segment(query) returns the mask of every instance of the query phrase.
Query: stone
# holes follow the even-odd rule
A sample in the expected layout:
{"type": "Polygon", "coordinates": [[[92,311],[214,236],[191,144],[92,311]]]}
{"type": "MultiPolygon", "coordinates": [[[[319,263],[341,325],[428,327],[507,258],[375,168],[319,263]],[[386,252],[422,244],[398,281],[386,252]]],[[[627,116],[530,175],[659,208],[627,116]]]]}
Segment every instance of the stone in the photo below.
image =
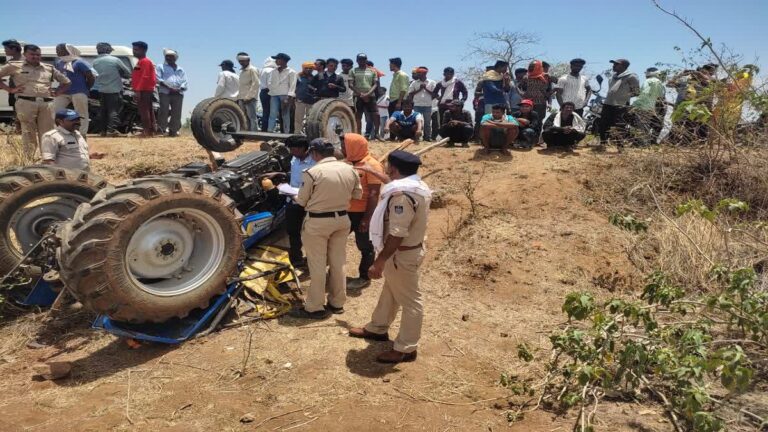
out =
{"type": "Polygon", "coordinates": [[[251,423],[255,421],[256,420],[252,413],[247,413],[241,417],[239,421],[242,423],[251,423]]]}
{"type": "Polygon", "coordinates": [[[72,363],[65,361],[50,361],[50,362],[34,364],[32,368],[36,376],[40,376],[47,380],[57,380],[68,376],[71,372],[72,368],[72,363]]]}

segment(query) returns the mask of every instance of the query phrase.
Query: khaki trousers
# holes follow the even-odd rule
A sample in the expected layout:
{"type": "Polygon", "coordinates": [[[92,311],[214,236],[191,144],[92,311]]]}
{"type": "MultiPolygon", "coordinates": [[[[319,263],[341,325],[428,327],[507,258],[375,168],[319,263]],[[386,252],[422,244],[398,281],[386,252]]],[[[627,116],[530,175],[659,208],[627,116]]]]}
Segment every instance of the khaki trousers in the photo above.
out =
{"type": "Polygon", "coordinates": [[[309,312],[315,312],[323,310],[326,302],[326,292],[328,293],[327,302],[333,307],[343,307],[346,300],[346,275],[345,271],[346,253],[346,241],[351,225],[347,215],[325,218],[313,218],[307,215],[303,225],[301,237],[306,254],[311,278],[304,305],[305,310],[309,312]],[[326,270],[328,266],[328,273],[326,278],[326,270]]]}
{"type": "Polygon", "coordinates": [[[22,142],[24,147],[24,151],[31,156],[40,148],[40,144],[43,134],[55,128],[53,106],[53,102],[39,102],[22,99],[16,99],[15,110],[17,118],[21,124],[22,132],[22,142]]]}
{"type": "Polygon", "coordinates": [[[398,335],[394,342],[394,349],[400,352],[408,353],[416,351],[420,337],[423,319],[423,305],[422,296],[419,286],[419,275],[418,271],[424,257],[424,248],[405,251],[398,251],[385,263],[384,274],[385,282],[376,307],[369,322],[365,328],[372,333],[385,334],[394,320],[399,308],[402,308],[402,312],[400,328],[398,335]]]}
{"type": "Polygon", "coordinates": [[[294,134],[301,134],[302,132],[305,117],[308,113],[312,105],[297,100],[295,101],[294,122],[294,134]]]}
{"type": "Polygon", "coordinates": [[[89,123],[88,96],[84,93],[78,93],[71,95],[59,95],[54,98],[54,113],[66,109],[69,105],[71,103],[75,111],[82,117],[81,122],[80,131],[84,138],[87,134],[89,123]]]}

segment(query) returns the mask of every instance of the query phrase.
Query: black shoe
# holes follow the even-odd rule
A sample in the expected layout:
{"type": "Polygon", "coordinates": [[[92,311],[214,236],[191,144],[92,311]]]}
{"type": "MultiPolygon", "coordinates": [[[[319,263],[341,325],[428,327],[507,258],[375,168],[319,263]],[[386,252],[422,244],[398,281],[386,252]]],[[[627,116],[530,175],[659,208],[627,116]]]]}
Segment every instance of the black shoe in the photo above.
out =
{"type": "Polygon", "coordinates": [[[347,279],[347,290],[359,290],[368,287],[371,283],[370,279],[365,278],[357,278],[347,279]]]}
{"type": "Polygon", "coordinates": [[[326,311],[328,311],[332,313],[333,314],[343,314],[344,312],[344,308],[342,307],[335,307],[327,303],[324,307],[326,311]]]}
{"type": "Polygon", "coordinates": [[[331,316],[331,312],[325,309],[319,311],[311,312],[306,311],[302,306],[302,308],[294,309],[288,312],[289,315],[295,318],[307,319],[322,320],[327,318],[331,316]]]}

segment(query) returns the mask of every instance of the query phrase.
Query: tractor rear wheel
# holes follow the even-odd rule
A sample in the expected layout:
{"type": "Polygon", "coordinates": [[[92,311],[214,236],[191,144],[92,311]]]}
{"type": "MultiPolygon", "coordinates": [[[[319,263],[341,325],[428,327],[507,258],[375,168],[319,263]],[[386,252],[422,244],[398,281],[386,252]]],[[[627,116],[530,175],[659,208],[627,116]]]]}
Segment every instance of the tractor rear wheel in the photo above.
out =
{"type": "Polygon", "coordinates": [[[219,152],[233,151],[242,145],[243,141],[230,135],[230,130],[239,131],[247,130],[248,122],[245,114],[235,100],[223,98],[208,98],[197,104],[192,113],[190,122],[193,135],[199,144],[209,150],[219,152]]]}
{"type": "Polygon", "coordinates": [[[162,322],[175,317],[184,317],[193,309],[207,306],[212,297],[225,291],[227,278],[235,272],[243,251],[240,215],[235,208],[235,202],[215,187],[197,180],[157,177],[132,180],[124,185],[102,191],[91,202],[80,207],[71,221],[59,229],[61,244],[58,255],[61,277],[66,286],[86,307],[120,321],[137,323],[146,322],[162,322]]]}
{"type": "Polygon", "coordinates": [[[107,182],[103,178],[83,171],[66,169],[54,166],[42,165],[28,167],[0,174],[0,275],[7,273],[15,266],[26,252],[36,244],[54,223],[72,218],[77,207],[82,203],[90,201],[99,190],[107,186],[107,182]]]}
{"type": "Polygon", "coordinates": [[[355,115],[351,108],[344,102],[336,99],[322,99],[311,106],[306,121],[305,128],[307,136],[311,139],[320,138],[324,138],[334,143],[339,143],[339,133],[350,133],[356,131],[356,122],[355,115]]]}

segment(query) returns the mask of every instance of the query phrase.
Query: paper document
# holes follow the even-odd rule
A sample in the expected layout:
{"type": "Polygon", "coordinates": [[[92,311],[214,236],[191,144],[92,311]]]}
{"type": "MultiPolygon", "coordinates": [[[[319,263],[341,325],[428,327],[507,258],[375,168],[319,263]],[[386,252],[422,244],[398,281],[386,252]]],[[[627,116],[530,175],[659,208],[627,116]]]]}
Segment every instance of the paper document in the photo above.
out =
{"type": "Polygon", "coordinates": [[[295,196],[298,194],[299,189],[291,186],[287,183],[282,183],[277,186],[277,188],[282,195],[295,196]]]}

